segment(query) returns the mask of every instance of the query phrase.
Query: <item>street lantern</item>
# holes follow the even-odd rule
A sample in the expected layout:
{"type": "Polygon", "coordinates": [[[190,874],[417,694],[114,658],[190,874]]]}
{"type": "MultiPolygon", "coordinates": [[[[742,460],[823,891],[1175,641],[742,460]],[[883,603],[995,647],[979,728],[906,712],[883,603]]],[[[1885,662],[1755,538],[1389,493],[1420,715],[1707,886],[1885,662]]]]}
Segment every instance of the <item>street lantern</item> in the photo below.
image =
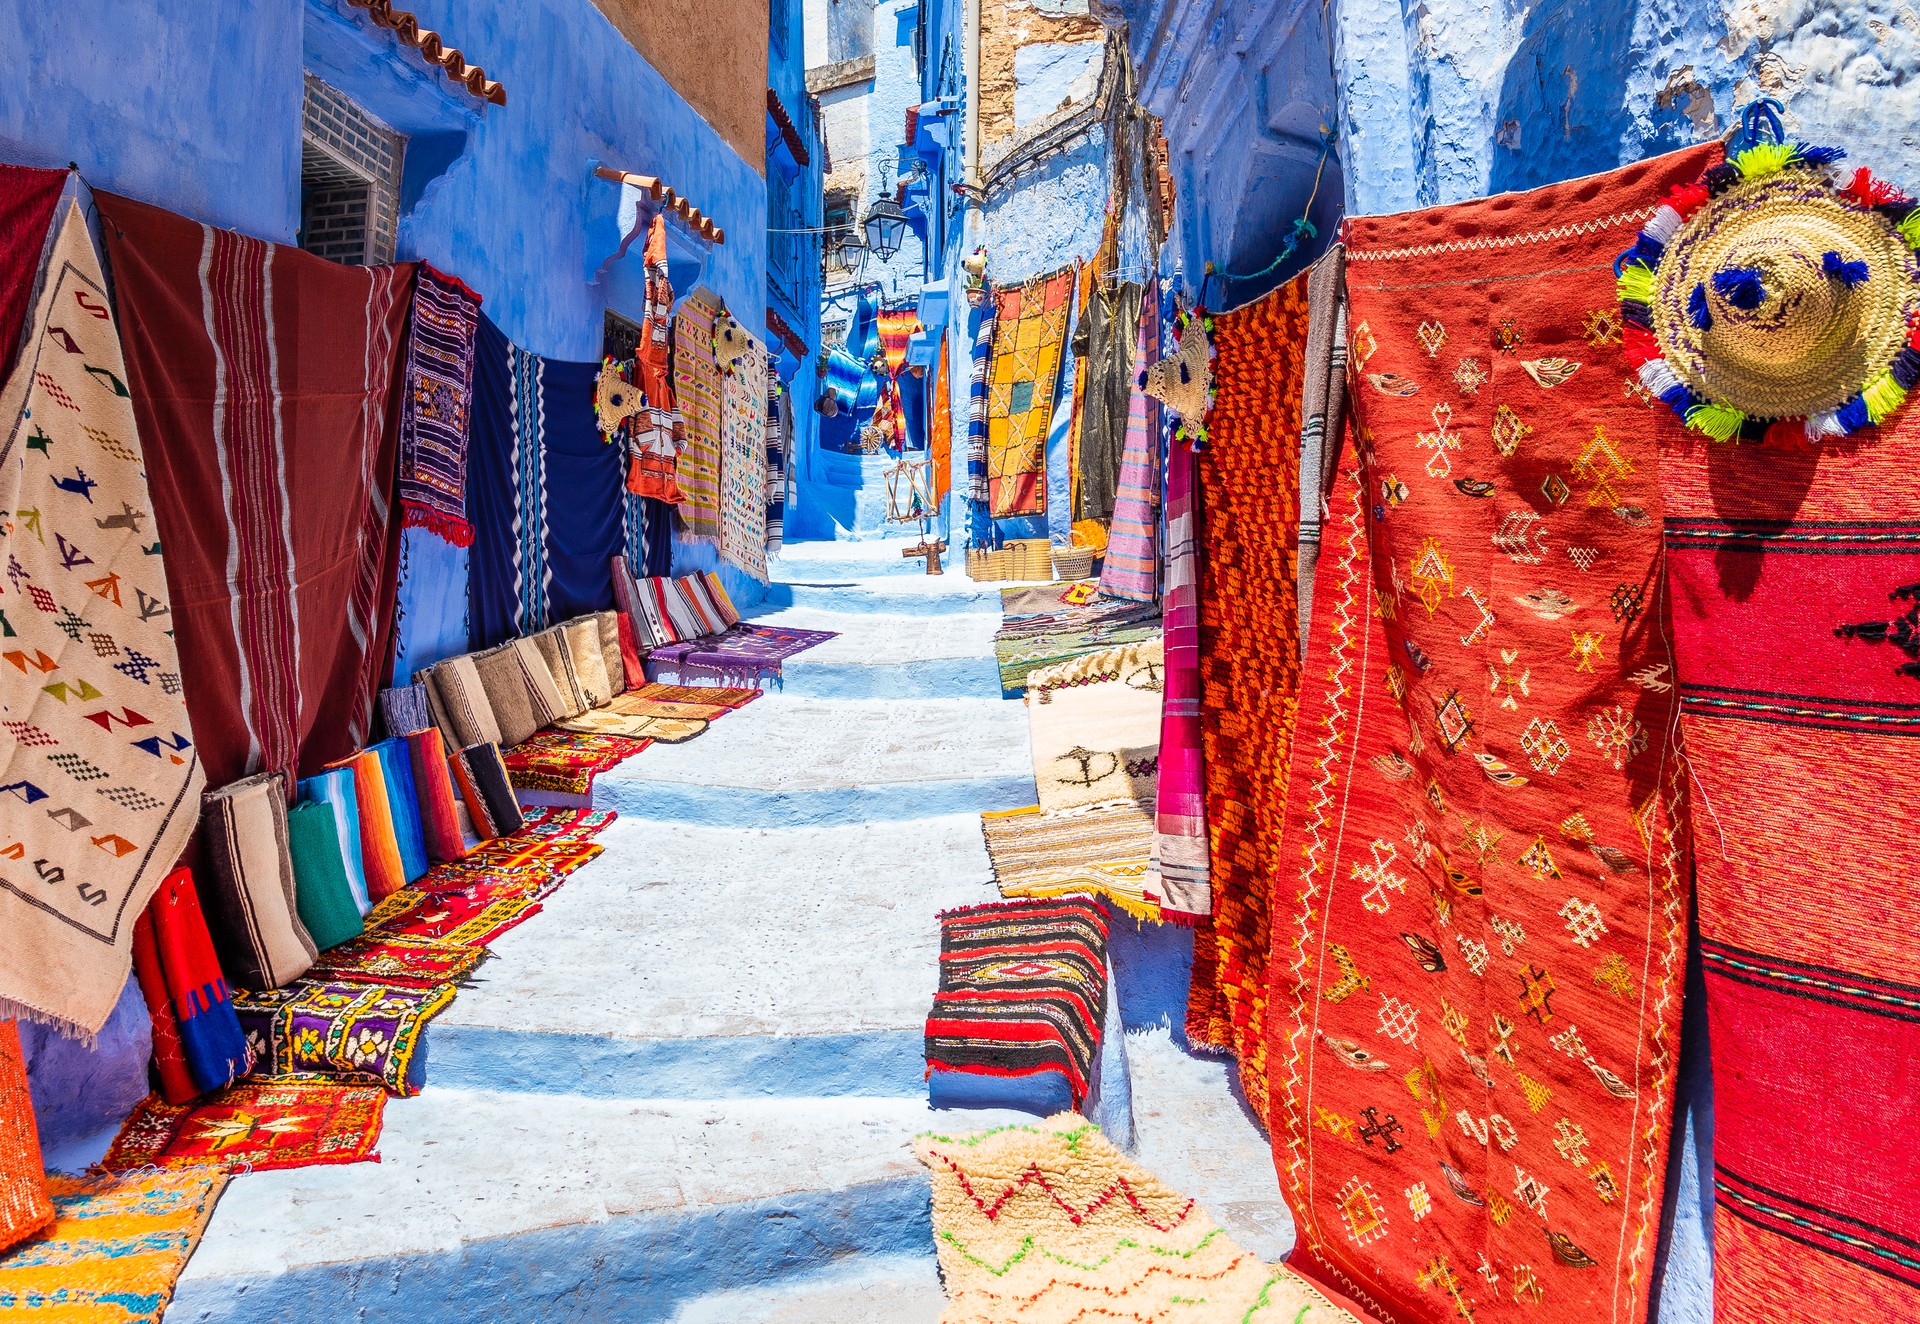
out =
{"type": "Polygon", "coordinates": [[[857,230],[849,229],[839,235],[837,247],[837,258],[841,268],[856,278],[861,274],[865,267],[868,251],[857,230]]]}
{"type": "Polygon", "coordinates": [[[889,196],[882,194],[871,206],[863,224],[867,248],[885,263],[898,252],[907,228],[907,219],[899,204],[889,196]]]}

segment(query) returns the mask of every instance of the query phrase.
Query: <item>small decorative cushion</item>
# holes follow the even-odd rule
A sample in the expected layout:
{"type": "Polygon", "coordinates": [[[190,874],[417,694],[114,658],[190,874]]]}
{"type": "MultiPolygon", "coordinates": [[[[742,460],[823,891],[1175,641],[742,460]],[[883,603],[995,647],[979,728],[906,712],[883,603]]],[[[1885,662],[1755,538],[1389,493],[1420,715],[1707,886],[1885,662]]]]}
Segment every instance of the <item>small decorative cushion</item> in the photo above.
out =
{"type": "Polygon", "coordinates": [[[470,815],[477,837],[483,840],[511,834],[520,830],[524,823],[497,745],[486,744],[466,747],[456,752],[449,760],[450,770],[470,815]]]}
{"type": "Polygon", "coordinates": [[[358,811],[362,869],[370,899],[376,903],[405,886],[406,878],[389,801],[383,764],[378,754],[369,749],[327,767],[331,769],[350,769],[353,775],[358,811]]]}
{"type": "Polygon", "coordinates": [[[452,748],[455,740],[454,728],[446,706],[442,703],[438,688],[435,684],[429,667],[414,672],[414,682],[424,687],[433,725],[439,729],[445,742],[452,748]]]}
{"type": "Polygon", "coordinates": [[[434,862],[443,863],[463,858],[467,852],[458,821],[457,802],[440,733],[437,729],[429,728],[406,736],[427,856],[434,862]]]}
{"type": "Polygon", "coordinates": [[[453,736],[459,746],[478,743],[500,743],[501,733],[473,656],[462,655],[442,661],[430,670],[431,680],[446,714],[453,736]]]}
{"type": "Polygon", "coordinates": [[[598,629],[600,653],[607,678],[609,697],[624,693],[628,687],[627,675],[620,643],[618,624],[620,612],[610,610],[593,614],[598,629]]]}
{"type": "Polygon", "coordinates": [[[617,556],[611,559],[612,582],[618,613],[627,619],[640,647],[652,648],[666,641],[657,639],[642,609],[640,586],[624,556],[617,556]]]}
{"type": "Polygon", "coordinates": [[[404,735],[433,723],[425,685],[417,684],[381,690],[379,697],[381,713],[386,732],[390,736],[404,735]]]}
{"type": "Polygon", "coordinates": [[[260,990],[278,988],[306,973],[319,953],[297,915],[295,882],[290,859],[284,777],[278,772],[249,777],[203,796],[201,835],[214,868],[215,882],[208,890],[211,927],[223,969],[236,984],[260,990]]]}
{"type": "Polygon", "coordinates": [[[601,647],[599,624],[593,616],[585,616],[564,623],[560,628],[564,635],[577,686],[587,708],[602,707],[610,701],[612,693],[601,647]]]}
{"type": "Polygon", "coordinates": [[[524,742],[540,728],[542,714],[536,712],[530,683],[521,654],[511,643],[473,656],[473,664],[478,674],[499,731],[498,745],[508,749],[524,742]]]}
{"type": "Polygon", "coordinates": [[[685,642],[700,638],[709,633],[700,615],[696,613],[686,594],[680,590],[678,581],[663,578],[646,581],[648,588],[657,595],[663,610],[669,619],[677,642],[685,642]]]}
{"type": "Polygon", "coordinates": [[[561,708],[552,720],[559,721],[578,716],[588,707],[572,664],[572,660],[562,626],[556,625],[529,638],[544,661],[562,702],[561,708]]]}
{"type": "Polygon", "coordinates": [[[701,574],[713,601],[726,625],[730,626],[739,622],[741,617],[716,571],[706,571],[701,574]]]}
{"type": "Polygon", "coordinates": [[[688,612],[696,623],[696,637],[704,638],[723,632],[725,626],[717,609],[708,599],[704,581],[699,575],[690,575],[673,580],[673,588],[685,604],[688,612]]]}
{"type": "Polygon", "coordinates": [[[387,792],[389,810],[406,883],[410,883],[426,873],[428,865],[416,793],[414,789],[410,754],[405,737],[395,737],[370,747],[370,751],[378,755],[387,792]]]}
{"type": "Polygon", "coordinates": [[[568,705],[567,699],[541,649],[533,638],[521,638],[513,641],[513,646],[519,654],[535,704],[535,715],[542,727],[562,718],[568,705]]]}
{"type": "Polygon", "coordinates": [[[616,616],[623,667],[628,680],[628,689],[636,688],[645,683],[644,663],[635,639],[631,616],[621,611],[616,616]]]}
{"type": "Polygon", "coordinates": [[[363,868],[355,774],[351,768],[338,768],[298,782],[298,791],[303,800],[326,805],[335,817],[335,841],[342,857],[343,872],[362,918],[370,912],[371,904],[363,868]]]}
{"type": "Polygon", "coordinates": [[[649,578],[638,581],[638,601],[640,613],[636,619],[642,621],[652,637],[645,645],[650,648],[681,641],[682,636],[678,632],[673,619],[668,610],[668,602],[671,595],[670,580],[658,578],[649,578]]]}
{"type": "Polygon", "coordinates": [[[325,951],[361,934],[364,925],[345,872],[334,811],[330,805],[309,801],[293,806],[286,814],[298,916],[318,950],[325,951]]]}

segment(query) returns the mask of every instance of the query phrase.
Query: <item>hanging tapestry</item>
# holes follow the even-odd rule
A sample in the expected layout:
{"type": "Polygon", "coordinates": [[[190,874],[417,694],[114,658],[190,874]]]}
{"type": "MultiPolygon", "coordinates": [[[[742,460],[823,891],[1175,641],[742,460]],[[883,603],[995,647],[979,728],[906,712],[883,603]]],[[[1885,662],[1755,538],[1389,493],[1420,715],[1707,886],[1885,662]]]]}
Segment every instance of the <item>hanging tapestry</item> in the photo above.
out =
{"type": "Polygon", "coordinates": [[[838,636],[835,632],[742,623],[736,623],[721,634],[654,648],[645,661],[647,680],[683,686],[696,679],[712,680],[716,686],[735,688],[757,687],[769,680],[782,680],[784,660],[838,636]]]}
{"type": "Polygon", "coordinates": [[[703,289],[689,295],[673,318],[673,384],[684,425],[684,442],[678,461],[678,481],[685,500],[679,508],[684,537],[693,541],[717,543],[721,536],[721,457],[723,429],[723,377],[715,345],[717,323],[726,313],[717,298],[703,289]]]}
{"type": "Polygon", "coordinates": [[[592,734],[547,729],[501,755],[515,789],[575,795],[590,795],[594,777],[644,750],[650,742],[615,734],[592,734]]]}
{"type": "Polygon", "coordinates": [[[197,1102],[176,1107],[150,1096],[138,1106],[119,1131],[101,1165],[109,1173],[145,1168],[174,1169],[213,1164],[251,1172],[375,1160],[387,1094],[377,1087],[241,1082],[197,1102]]]}
{"type": "Polygon", "coordinates": [[[49,229],[69,172],[0,164],[0,381],[11,374],[23,324],[33,304],[33,294],[49,229]]]}
{"type": "Polygon", "coordinates": [[[767,524],[767,374],[765,349],[728,315],[716,320],[713,347],[722,372],[720,556],[763,583],[767,579],[766,558],[767,524]]]}
{"type": "Polygon", "coordinates": [[[183,689],[209,783],[218,786],[255,772],[311,773],[360,747],[370,734],[373,698],[389,661],[401,529],[392,516],[401,376],[397,371],[415,266],[353,267],[202,224],[110,193],[96,193],[110,257],[155,516],[151,538],[163,543],[183,689]]]}
{"type": "Polygon", "coordinates": [[[1015,1078],[1053,1071],[1065,1078],[1077,1107],[1091,1089],[1105,1019],[1108,987],[1106,914],[1095,900],[1070,898],[1050,901],[1010,901],[953,910],[942,913],[939,984],[926,1025],[926,1058],[929,1069],[1015,1078]]]}
{"type": "Polygon", "coordinates": [[[1202,706],[1203,685],[1199,657],[1198,515],[1195,490],[1197,458],[1189,441],[1178,437],[1169,444],[1166,492],[1167,547],[1164,610],[1165,685],[1151,870],[1145,886],[1149,900],[1157,906],[1160,918],[1186,922],[1212,913],[1208,847],[1202,706]]]}
{"type": "Polygon", "coordinates": [[[597,366],[542,358],[513,346],[488,317],[479,315],[468,505],[474,528],[469,577],[470,645],[475,651],[543,630],[551,623],[611,607],[613,599],[609,560],[626,546],[624,464],[620,450],[604,441],[592,405],[597,366]]]}
{"type": "Polygon", "coordinates": [[[0,828],[0,1015],[42,1021],[88,1038],[107,1022],[131,968],[134,923],[192,835],[205,778],[184,703],[169,596],[144,468],[154,448],[142,444],[100,263],[77,204],[67,204],[18,367],[0,390],[0,507],[14,514],[0,525],[7,580],[0,590],[0,788],[8,808],[0,828]]]}
{"type": "Polygon", "coordinates": [[[1059,378],[1063,344],[1072,305],[1074,271],[1069,267],[996,294],[986,417],[989,503],[993,518],[1043,514],[1046,509],[1046,442],[1059,378]]]}
{"type": "Polygon", "coordinates": [[[951,488],[951,457],[953,426],[952,394],[948,337],[942,335],[940,344],[933,399],[930,404],[929,452],[933,501],[937,508],[944,502],[951,488]]]}
{"type": "MultiPolygon", "coordinates": [[[[487,957],[485,949],[386,932],[361,935],[321,955],[309,975],[320,981],[363,983],[412,988],[427,988],[464,979],[487,957]]],[[[432,885],[431,878],[421,885],[432,885]]]]}
{"type": "Polygon", "coordinates": [[[778,554],[783,545],[787,478],[792,424],[789,392],[782,386],[777,373],[778,356],[769,352],[766,358],[767,397],[766,466],[766,510],[765,547],[769,555],[778,554]]]}
{"type": "Polygon", "coordinates": [[[1079,482],[1074,510],[1078,519],[1111,519],[1120,487],[1136,388],[1134,363],[1142,324],[1143,286],[1132,281],[1112,285],[1097,281],[1075,345],[1075,352],[1086,365],[1086,386],[1079,430],[1079,482]]]}
{"type": "MultiPolygon", "coordinates": [[[[1100,583],[1102,594],[1141,602],[1156,600],[1159,586],[1159,508],[1161,488],[1160,458],[1162,441],[1161,403],[1136,384],[1129,394],[1124,453],[1100,583]]],[[[1149,285],[1147,297],[1148,313],[1140,317],[1130,382],[1159,358],[1160,348],[1157,286],[1149,285]]]]}
{"type": "Polygon", "coordinates": [[[625,498],[623,516],[625,535],[624,553],[634,573],[646,577],[670,576],[673,545],[673,505],[653,498],[637,496],[629,491],[625,498]]]}
{"type": "Polygon", "coordinates": [[[1355,1317],[1287,1267],[1266,1264],[1237,1245],[1194,1200],[1173,1190],[1122,1154],[1095,1126],[1076,1113],[1063,1113],[1042,1122],[951,1136],[928,1133],[915,1138],[914,1153],[933,1173],[933,1228],[943,1284],[951,1302],[941,1324],[1063,1324],[1067,1321],[1128,1320],[1174,1324],[1359,1324],[1355,1317]]]}
{"type": "Polygon", "coordinates": [[[1612,256],[1632,238],[1638,200],[1700,173],[1698,150],[1592,178],[1464,206],[1348,223],[1351,407],[1359,458],[1342,457],[1327,525],[1273,895],[1272,1128],[1277,1167],[1298,1223],[1302,1271],[1328,1277],[1384,1321],[1532,1321],[1542,1303],[1567,1318],[1645,1319],[1660,1218],[1686,935],[1686,854],[1661,558],[1656,417],[1622,384],[1612,256]]]}
{"type": "Polygon", "coordinates": [[[415,284],[406,352],[399,440],[400,456],[397,489],[406,526],[428,528],[456,546],[469,546],[474,535],[465,510],[466,456],[470,432],[475,341],[482,298],[462,282],[423,263],[415,284]]]}
{"type": "MultiPolygon", "coordinates": [[[[1635,428],[1658,438],[1682,732],[1698,801],[1695,882],[1713,1065],[1713,1302],[1716,1319],[1747,1324],[1810,1311],[1855,1320],[1920,1318],[1920,1169],[1896,1137],[1920,1108],[1912,1064],[1920,1050],[1920,960],[1912,942],[1920,900],[1914,825],[1920,818],[1920,416],[1911,402],[1871,432],[1810,446],[1798,420],[1778,425],[1755,444],[1713,445],[1684,430],[1663,404],[1635,417],[1635,428]]],[[[1760,213],[1787,226],[1754,242],[1787,245],[1784,260],[1821,268],[1821,254],[1796,252],[1792,209],[1760,213]]],[[[1668,250],[1726,239],[1693,224],[1668,250]]],[[[1775,366],[1812,349],[1809,342],[1755,358],[1775,366]]],[[[1897,303],[1878,313],[1905,345],[1897,303]]],[[[1869,198],[1878,187],[1864,170],[1855,191],[1869,198]]],[[[1618,373],[1617,360],[1587,370],[1618,373]]],[[[1671,673],[1650,674],[1664,692],[1671,673]]]]}
{"type": "Polygon", "coordinates": [[[1308,317],[1306,277],[1298,277],[1255,303],[1214,319],[1215,395],[1206,450],[1197,459],[1202,508],[1198,654],[1202,693],[1202,756],[1212,909],[1205,959],[1195,959],[1186,1025],[1190,1040],[1231,1050],[1238,1058],[1240,1079],[1259,1120],[1268,1118],[1265,1020],[1269,893],[1278,863],[1288,757],[1299,681],[1295,572],[1297,491],[1304,347],[1308,317]]]}
{"type": "Polygon", "coordinates": [[[409,888],[383,901],[369,919],[369,927],[385,935],[421,937],[467,947],[483,947],[541,910],[542,882],[518,879],[498,882],[476,882],[458,886],[437,886],[430,889],[409,888]]]}
{"type": "Polygon", "coordinates": [[[172,1171],[144,1171],[83,1177],[51,1176],[48,1181],[56,1222],[0,1258],[0,1307],[9,1317],[112,1324],[160,1324],[180,1274],[202,1236],[229,1175],[220,1166],[206,1165],[172,1171]]]}
{"type": "Polygon", "coordinates": [[[1044,813],[1037,806],[982,814],[982,826],[997,885],[1005,898],[1048,898],[1066,895],[1100,895],[1139,919],[1159,919],[1159,909],[1149,901],[1145,891],[1153,828],[1150,806],[1134,801],[1065,813],[1044,813]]]}
{"type": "Polygon", "coordinates": [[[1345,249],[1337,243],[1312,269],[1309,284],[1309,324],[1306,357],[1307,375],[1303,390],[1304,421],[1300,467],[1299,602],[1301,617],[1301,648],[1304,653],[1311,625],[1310,611],[1321,536],[1322,507],[1331,467],[1324,457],[1341,436],[1345,418],[1347,383],[1345,249]]]}
{"type": "Polygon", "coordinates": [[[44,1163],[24,1055],[16,1024],[0,1020],[0,1255],[17,1242],[47,1226],[55,1216],[48,1194],[44,1163]]]}
{"type": "Polygon", "coordinates": [[[1158,638],[1086,655],[1030,674],[1025,699],[1029,722],[1032,759],[1040,807],[1049,813],[1115,801],[1154,802],[1164,673],[1162,640],[1158,638]]]}
{"type": "Polygon", "coordinates": [[[993,360],[992,347],[996,322],[995,301],[989,292],[984,297],[975,313],[976,327],[972,349],[967,428],[967,498],[985,508],[990,500],[987,411],[989,392],[989,375],[993,360]]]}
{"type": "Polygon", "coordinates": [[[423,1042],[427,1022],[452,1002],[456,991],[450,984],[420,989],[300,979],[281,989],[236,994],[235,1008],[257,1056],[254,1078],[262,1082],[311,1082],[378,1085],[401,1098],[417,1094],[424,1081],[413,1061],[423,1042]]]}
{"type": "Polygon", "coordinates": [[[645,404],[623,425],[628,457],[627,490],[634,495],[676,505],[685,499],[678,482],[678,456],[684,439],[684,428],[673,393],[669,338],[674,295],[668,273],[665,215],[661,213],[651,220],[644,249],[645,293],[639,340],[629,379],[642,389],[645,404]]]}

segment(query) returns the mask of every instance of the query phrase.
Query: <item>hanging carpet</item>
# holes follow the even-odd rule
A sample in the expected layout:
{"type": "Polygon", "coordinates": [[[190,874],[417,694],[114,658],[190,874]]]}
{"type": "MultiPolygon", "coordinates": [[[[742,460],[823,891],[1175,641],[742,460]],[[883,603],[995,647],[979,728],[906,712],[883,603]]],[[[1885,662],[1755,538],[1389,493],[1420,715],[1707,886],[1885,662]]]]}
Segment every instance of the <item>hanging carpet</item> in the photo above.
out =
{"type": "Polygon", "coordinates": [[[627,489],[636,496],[674,505],[684,500],[677,478],[678,454],[683,442],[684,429],[673,391],[670,363],[670,323],[674,295],[668,272],[665,213],[658,213],[650,221],[644,248],[645,292],[640,332],[630,379],[644,392],[644,405],[622,428],[628,456],[627,489]]]}
{"type": "Polygon", "coordinates": [[[1199,659],[1199,531],[1196,491],[1198,458],[1187,440],[1178,437],[1169,444],[1166,492],[1167,540],[1164,607],[1166,684],[1163,704],[1152,863],[1145,890],[1163,918],[1187,923],[1212,912],[1203,751],[1202,680],[1199,659]]]}
{"type": "Polygon", "coordinates": [[[931,464],[932,497],[936,507],[943,503],[951,488],[953,416],[950,370],[949,338],[943,335],[940,340],[939,356],[929,423],[929,456],[931,464]]]}
{"type": "Polygon", "coordinates": [[[1198,659],[1202,696],[1202,745],[1212,924],[1197,940],[1207,947],[1195,959],[1187,1023],[1189,1040],[1229,1049],[1239,1058],[1239,1077],[1258,1118],[1268,1118],[1265,1020],[1269,890],[1279,861],[1288,758],[1300,677],[1295,573],[1303,359],[1309,317],[1308,278],[1303,274],[1250,305],[1214,319],[1216,397],[1207,447],[1196,459],[1201,505],[1198,659]]]}
{"type": "Polygon", "coordinates": [[[154,499],[144,472],[157,448],[143,445],[100,264],[77,204],[67,204],[17,369],[0,390],[0,510],[12,513],[0,526],[6,573],[0,595],[0,788],[0,1014],[47,1022],[87,1038],[104,1026],[127,980],[136,920],[193,834],[205,777],[184,702],[168,580],[153,519],[154,499]]]}
{"type": "Polygon", "coordinates": [[[546,359],[515,347],[483,313],[478,328],[468,502],[475,533],[469,581],[471,647],[477,650],[543,630],[550,624],[610,608],[614,602],[609,560],[626,548],[626,494],[622,453],[601,435],[592,404],[597,365],[546,359]]]}
{"type": "Polygon", "coordinates": [[[109,1173],[147,1168],[176,1169],[212,1164],[254,1172],[375,1160],[387,1093],[376,1087],[296,1084],[267,1084],[245,1081],[194,1103],[176,1107],[149,1096],[123,1125],[100,1165],[109,1173]]]}
{"type": "Polygon", "coordinates": [[[369,736],[373,700],[389,660],[400,538],[393,512],[403,333],[415,276],[414,265],[352,267],[208,226],[113,194],[96,193],[111,263],[155,519],[151,537],[163,544],[182,688],[210,786],[258,771],[309,774],[361,747],[369,736]]]}
{"type": "Polygon", "coordinates": [[[54,1219],[23,1048],[14,1021],[0,1021],[0,1257],[12,1245],[46,1227],[54,1219]]]}
{"type": "Polygon", "coordinates": [[[0,164],[0,380],[12,373],[24,323],[32,307],[34,291],[49,228],[68,177],[67,171],[0,164]]]}
{"type": "Polygon", "coordinates": [[[712,345],[722,373],[721,441],[721,529],[719,550],[722,557],[756,579],[766,581],[767,459],[766,430],[767,380],[765,349],[727,314],[717,320],[712,345]]]}
{"type": "Polygon", "coordinates": [[[914,1141],[914,1153],[933,1173],[933,1238],[950,1304],[940,1324],[1061,1324],[1108,1319],[1180,1324],[1356,1324],[1356,1317],[1285,1266],[1268,1265],[1237,1245],[1193,1199],[1174,1191],[1130,1160],[1079,1114],[1063,1113],[1042,1122],[957,1135],[923,1134],[914,1141]]]}
{"type": "Polygon", "coordinates": [[[1438,1323],[1471,1311],[1480,1324],[1537,1319],[1541,1304],[1567,1318],[1645,1319],[1662,1204],[1685,943],[1687,868],[1661,557],[1656,418],[1622,380],[1612,258],[1632,237],[1639,200],[1697,176],[1710,147],[1518,196],[1348,224],[1352,433],[1362,444],[1341,454],[1324,537],[1273,898],[1270,1039],[1275,1161],[1299,1228],[1298,1268],[1328,1278],[1380,1318],[1438,1323]]]}
{"type": "Polygon", "coordinates": [[[981,307],[974,313],[975,327],[971,358],[967,429],[966,433],[967,499],[985,508],[990,504],[988,403],[990,378],[993,362],[993,341],[996,323],[995,302],[990,296],[983,299],[981,307]]]}
{"type": "Polygon", "coordinates": [[[403,395],[400,419],[398,492],[405,526],[428,528],[456,546],[470,546],[473,534],[465,510],[466,458],[471,424],[473,368],[481,297],[456,279],[422,263],[415,283],[405,355],[403,395]]]}
{"type": "Polygon", "coordinates": [[[1042,514],[1046,511],[1046,444],[1059,377],[1064,338],[1071,313],[1074,271],[1068,268],[997,293],[986,409],[989,504],[993,518],[1042,514]]]}
{"type": "Polygon", "coordinates": [[[1086,364],[1086,383],[1081,408],[1078,441],[1080,477],[1074,516],[1080,519],[1110,519],[1113,515],[1128,438],[1130,405],[1135,392],[1135,359],[1145,291],[1140,283],[1126,282],[1111,286],[1097,280],[1073,345],[1076,358],[1086,364]]]}
{"type": "MultiPolygon", "coordinates": [[[[1683,738],[1697,799],[1695,881],[1713,1064],[1713,1278],[1715,1318],[1744,1324],[1810,1312],[1851,1319],[1920,1319],[1920,1167],[1897,1137],[1920,1111],[1920,1087],[1911,1067],[1920,1051],[1920,959],[1912,942],[1920,901],[1914,827],[1920,816],[1920,417],[1911,403],[1874,432],[1809,448],[1797,423],[1782,425],[1757,444],[1713,445],[1685,432],[1662,404],[1635,421],[1658,440],[1683,738]]],[[[1664,691],[1672,672],[1649,673],[1664,691]]],[[[1640,842],[1621,842],[1639,862],[1640,842]]]]}
{"type": "MultiPolygon", "coordinates": [[[[1161,488],[1160,459],[1163,433],[1160,402],[1135,383],[1129,393],[1123,453],[1108,542],[1100,578],[1101,593],[1140,602],[1152,602],[1158,596],[1160,564],[1158,531],[1161,488]]],[[[1160,332],[1157,284],[1148,286],[1147,310],[1138,320],[1138,335],[1128,383],[1159,358],[1160,332]]]]}
{"type": "Polygon", "coordinates": [[[685,536],[691,540],[718,543],[721,536],[721,463],[723,428],[723,377],[715,342],[718,321],[726,314],[714,296],[703,289],[688,295],[673,319],[673,378],[675,395],[684,423],[684,443],[679,457],[677,475],[684,502],[679,507],[685,536]]]}

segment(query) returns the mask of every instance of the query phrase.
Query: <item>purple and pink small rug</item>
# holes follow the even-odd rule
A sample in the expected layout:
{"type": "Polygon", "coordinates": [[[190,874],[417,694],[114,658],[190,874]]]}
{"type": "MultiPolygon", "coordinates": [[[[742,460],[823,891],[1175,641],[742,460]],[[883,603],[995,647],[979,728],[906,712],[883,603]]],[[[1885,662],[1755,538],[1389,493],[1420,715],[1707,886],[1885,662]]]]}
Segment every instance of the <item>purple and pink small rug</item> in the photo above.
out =
{"type": "Polygon", "coordinates": [[[662,646],[650,651],[644,664],[648,681],[682,684],[709,681],[720,685],[758,688],[768,679],[780,680],[785,659],[838,636],[833,632],[749,624],[736,623],[720,634],[662,646]]]}

